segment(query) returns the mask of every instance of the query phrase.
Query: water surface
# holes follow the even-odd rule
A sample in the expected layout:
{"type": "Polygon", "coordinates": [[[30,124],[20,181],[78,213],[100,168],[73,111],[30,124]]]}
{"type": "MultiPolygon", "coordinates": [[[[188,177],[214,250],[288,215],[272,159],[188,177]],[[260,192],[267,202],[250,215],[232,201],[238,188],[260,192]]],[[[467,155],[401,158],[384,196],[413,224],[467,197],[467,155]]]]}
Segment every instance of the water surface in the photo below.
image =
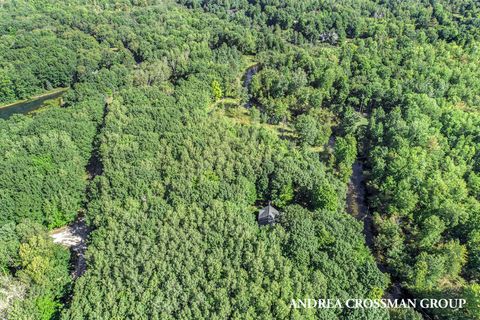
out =
{"type": "MultiPolygon", "coordinates": [[[[244,75],[244,80],[243,85],[247,90],[248,92],[249,88],[249,87],[254,75],[259,71],[259,64],[256,64],[248,68],[244,75]]],[[[254,104],[253,97],[250,96],[249,99],[245,105],[246,108],[251,108],[253,105],[254,104]]]]}
{"type": "Polygon", "coordinates": [[[3,107],[0,106],[0,119],[6,119],[15,114],[26,114],[33,111],[38,109],[43,106],[44,106],[46,101],[55,99],[59,97],[64,94],[65,90],[60,90],[39,97],[30,99],[26,101],[23,101],[16,103],[3,107]]]}

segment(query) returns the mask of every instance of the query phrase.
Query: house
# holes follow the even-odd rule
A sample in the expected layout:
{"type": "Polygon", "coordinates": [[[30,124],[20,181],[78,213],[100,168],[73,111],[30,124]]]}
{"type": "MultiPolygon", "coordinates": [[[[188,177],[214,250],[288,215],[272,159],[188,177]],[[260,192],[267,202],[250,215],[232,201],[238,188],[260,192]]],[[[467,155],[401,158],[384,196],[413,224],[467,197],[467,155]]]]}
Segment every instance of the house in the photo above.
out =
{"type": "Polygon", "coordinates": [[[259,209],[258,220],[258,224],[261,225],[268,225],[266,224],[273,225],[276,221],[276,220],[280,213],[273,207],[269,203],[268,205],[260,210],[259,209]]]}

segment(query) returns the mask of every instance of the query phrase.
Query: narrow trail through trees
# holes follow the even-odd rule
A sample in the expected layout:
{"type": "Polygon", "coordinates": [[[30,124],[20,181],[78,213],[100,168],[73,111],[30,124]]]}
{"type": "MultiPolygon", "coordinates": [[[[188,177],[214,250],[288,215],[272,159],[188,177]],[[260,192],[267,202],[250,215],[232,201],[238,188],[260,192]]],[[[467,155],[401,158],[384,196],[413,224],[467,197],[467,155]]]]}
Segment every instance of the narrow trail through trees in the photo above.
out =
{"type": "Polygon", "coordinates": [[[84,256],[85,251],[87,246],[86,241],[90,230],[85,221],[85,217],[83,215],[79,215],[75,221],[67,226],[60,228],[54,230],[50,235],[54,243],[57,243],[69,248],[72,252],[72,266],[73,264],[72,277],[76,279],[84,273],[86,266],[86,262],[84,256]]]}
{"type": "Polygon", "coordinates": [[[88,183],[85,191],[86,195],[86,200],[75,221],[68,225],[54,230],[50,234],[50,235],[54,242],[70,248],[72,255],[71,261],[72,267],[72,275],[73,279],[80,277],[86,270],[85,252],[87,248],[87,241],[91,228],[87,225],[84,213],[87,209],[90,198],[92,183],[96,176],[103,174],[103,166],[99,152],[100,146],[100,135],[102,130],[105,126],[105,120],[108,110],[109,101],[106,101],[103,111],[102,120],[99,122],[94,139],[92,143],[92,152],[86,168],[88,183]]]}

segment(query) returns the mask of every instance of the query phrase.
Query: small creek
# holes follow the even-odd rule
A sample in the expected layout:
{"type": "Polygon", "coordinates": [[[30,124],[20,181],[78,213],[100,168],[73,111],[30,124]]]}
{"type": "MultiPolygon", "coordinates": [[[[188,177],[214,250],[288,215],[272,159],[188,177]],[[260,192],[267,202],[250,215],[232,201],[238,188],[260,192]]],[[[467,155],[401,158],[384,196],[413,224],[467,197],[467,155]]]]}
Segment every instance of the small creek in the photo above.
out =
{"type": "MultiPolygon", "coordinates": [[[[363,166],[364,166],[361,155],[358,155],[356,160],[352,166],[352,174],[348,186],[346,203],[347,201],[347,212],[358,220],[363,223],[363,232],[366,244],[374,255],[375,253],[375,247],[374,243],[375,237],[375,229],[372,215],[367,204],[367,193],[363,166]]],[[[396,299],[405,299],[410,297],[401,286],[401,285],[392,278],[392,283],[389,289],[384,294],[384,298],[393,300],[396,299]]],[[[377,267],[384,273],[388,273],[387,267],[383,264],[377,262],[377,267]]],[[[335,141],[335,137],[330,137],[329,146],[333,148],[335,141]]]]}
{"type": "MultiPolygon", "coordinates": [[[[254,75],[258,72],[260,67],[259,64],[255,64],[247,69],[245,73],[244,72],[244,77],[243,86],[247,91],[248,93],[249,87],[250,85],[254,75]]],[[[254,98],[250,96],[248,100],[244,106],[248,109],[252,107],[254,103],[254,98]]]]}
{"type": "MultiPolygon", "coordinates": [[[[363,231],[365,238],[366,245],[369,247],[371,252],[375,255],[375,249],[374,245],[375,235],[375,229],[372,215],[367,204],[367,193],[364,172],[363,168],[364,164],[360,154],[358,155],[356,160],[352,166],[352,175],[348,184],[347,199],[347,212],[363,223],[363,231]]],[[[415,297],[404,288],[403,288],[398,279],[391,279],[391,285],[384,293],[383,299],[396,300],[414,299],[415,297]]],[[[415,310],[423,315],[424,319],[431,319],[428,313],[423,309],[419,307],[415,310]]],[[[386,265],[377,262],[377,266],[380,271],[384,273],[389,273],[386,265]]],[[[329,145],[332,149],[335,142],[335,138],[333,135],[329,141],[329,145]]]]}
{"type": "Polygon", "coordinates": [[[363,222],[363,231],[367,245],[373,252],[374,246],[374,236],[373,219],[366,203],[366,191],[363,170],[363,163],[357,159],[352,166],[352,175],[348,185],[347,200],[347,212],[355,217],[360,221],[363,222]]]}

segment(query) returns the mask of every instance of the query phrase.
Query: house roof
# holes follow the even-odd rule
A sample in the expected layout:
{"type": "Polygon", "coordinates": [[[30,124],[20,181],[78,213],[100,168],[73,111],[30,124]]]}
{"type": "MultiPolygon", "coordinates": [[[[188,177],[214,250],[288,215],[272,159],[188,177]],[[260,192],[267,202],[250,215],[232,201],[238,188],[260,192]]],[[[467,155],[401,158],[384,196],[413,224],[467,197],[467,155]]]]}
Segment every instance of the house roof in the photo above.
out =
{"type": "Polygon", "coordinates": [[[275,219],[275,217],[280,213],[275,208],[270,205],[268,205],[260,210],[259,213],[258,218],[259,220],[268,219],[275,219]]]}

